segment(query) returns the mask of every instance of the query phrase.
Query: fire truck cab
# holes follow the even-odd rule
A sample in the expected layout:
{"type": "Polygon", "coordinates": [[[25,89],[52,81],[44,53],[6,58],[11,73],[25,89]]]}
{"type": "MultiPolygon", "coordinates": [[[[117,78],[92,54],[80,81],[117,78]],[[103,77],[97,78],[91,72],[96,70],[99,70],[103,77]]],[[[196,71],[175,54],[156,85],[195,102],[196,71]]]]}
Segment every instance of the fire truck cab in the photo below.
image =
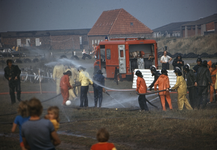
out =
{"type": "Polygon", "coordinates": [[[157,48],[157,44],[155,40],[153,40],[142,38],[120,38],[118,39],[113,39],[102,41],[99,44],[96,48],[95,52],[95,56],[96,60],[94,64],[94,72],[95,74],[97,70],[105,68],[106,72],[106,78],[111,79],[115,79],[119,78],[122,79],[131,80],[132,82],[133,73],[134,69],[149,69],[151,65],[156,65],[154,66],[158,67],[157,48]]]}

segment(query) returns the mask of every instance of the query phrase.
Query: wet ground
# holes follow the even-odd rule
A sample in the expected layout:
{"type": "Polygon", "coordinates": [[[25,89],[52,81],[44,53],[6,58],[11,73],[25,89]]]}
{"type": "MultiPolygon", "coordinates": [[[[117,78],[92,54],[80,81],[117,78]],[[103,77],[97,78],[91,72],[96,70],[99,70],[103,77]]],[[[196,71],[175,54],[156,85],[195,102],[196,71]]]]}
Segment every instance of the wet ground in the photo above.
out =
{"type": "MultiPolygon", "coordinates": [[[[118,149],[148,149],[152,150],[169,149],[217,149],[217,138],[216,121],[217,107],[216,103],[208,104],[207,109],[190,111],[185,110],[181,112],[177,111],[177,93],[171,93],[172,103],[174,110],[170,111],[162,112],[159,98],[157,94],[150,95],[146,96],[148,100],[159,108],[159,110],[148,104],[151,113],[139,112],[138,95],[132,91],[124,92],[108,91],[110,96],[104,93],[103,98],[102,108],[93,108],[94,104],[93,95],[93,89],[90,85],[88,94],[89,104],[89,108],[80,108],[78,107],[80,103],[79,99],[73,101],[70,106],[63,107],[60,105],[62,102],[62,97],[60,96],[42,103],[44,108],[43,117],[46,113],[46,109],[52,105],[57,105],[60,109],[61,124],[58,133],[63,143],[56,148],[60,150],[67,149],[78,149],[82,150],[89,149],[92,144],[96,143],[95,135],[97,130],[101,127],[105,127],[109,130],[110,136],[110,142],[114,142],[118,149]]],[[[19,149],[19,144],[17,135],[18,129],[15,134],[10,134],[11,126],[16,114],[18,103],[11,105],[9,95],[6,93],[9,91],[7,82],[3,76],[3,69],[0,69],[0,98],[1,102],[0,111],[0,149],[19,149]]],[[[40,86],[38,82],[34,83],[26,82],[21,83],[22,92],[21,100],[27,100],[33,97],[37,97],[42,101],[49,99],[56,96],[55,91],[55,83],[51,80],[41,84],[42,94],[40,94],[40,86]]],[[[121,82],[117,85],[113,80],[106,80],[106,86],[117,89],[131,89],[132,85],[132,82],[126,81],[121,82]]],[[[82,61],[78,61],[78,64],[84,64],[87,66],[90,76],[93,72],[93,59],[82,61]]],[[[37,65],[36,63],[30,63],[26,64],[22,64],[17,64],[21,67],[19,68],[37,65]]],[[[191,59],[187,59],[183,61],[192,63],[196,60],[191,59]]],[[[2,68],[6,67],[3,63],[2,68]]],[[[217,59],[211,59],[214,61],[217,59]]]]}

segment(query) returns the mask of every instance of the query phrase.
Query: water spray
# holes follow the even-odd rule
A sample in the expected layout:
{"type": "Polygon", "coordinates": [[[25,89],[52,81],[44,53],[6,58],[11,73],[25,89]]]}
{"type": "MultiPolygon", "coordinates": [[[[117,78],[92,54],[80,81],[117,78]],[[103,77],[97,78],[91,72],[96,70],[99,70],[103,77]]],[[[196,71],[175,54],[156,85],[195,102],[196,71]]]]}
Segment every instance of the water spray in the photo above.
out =
{"type": "Polygon", "coordinates": [[[104,92],[118,103],[121,105],[123,106],[121,107],[125,107],[124,108],[126,107],[113,97],[107,92],[104,92]]]}

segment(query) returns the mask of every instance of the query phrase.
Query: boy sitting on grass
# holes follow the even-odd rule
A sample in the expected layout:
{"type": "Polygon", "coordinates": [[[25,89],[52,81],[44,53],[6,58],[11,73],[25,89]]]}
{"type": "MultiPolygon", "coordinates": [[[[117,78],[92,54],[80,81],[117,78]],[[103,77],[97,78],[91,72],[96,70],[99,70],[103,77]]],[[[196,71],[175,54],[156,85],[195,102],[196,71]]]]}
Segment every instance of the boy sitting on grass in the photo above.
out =
{"type": "Polygon", "coordinates": [[[55,150],[55,146],[59,145],[61,142],[56,132],[52,123],[48,120],[43,118],[41,120],[40,116],[42,113],[43,107],[41,103],[38,99],[34,98],[31,98],[28,104],[30,119],[22,125],[22,134],[23,142],[25,146],[27,149],[36,150],[55,150]],[[53,140],[53,144],[52,142],[53,140]]]}

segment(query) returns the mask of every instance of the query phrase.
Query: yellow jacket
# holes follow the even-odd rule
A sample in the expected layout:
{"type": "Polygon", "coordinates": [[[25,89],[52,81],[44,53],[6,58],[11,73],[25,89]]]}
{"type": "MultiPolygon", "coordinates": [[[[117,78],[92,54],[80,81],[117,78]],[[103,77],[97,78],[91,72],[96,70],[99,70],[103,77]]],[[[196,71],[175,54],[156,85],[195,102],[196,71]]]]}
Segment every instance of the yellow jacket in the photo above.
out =
{"type": "Polygon", "coordinates": [[[63,65],[56,65],[53,70],[53,78],[54,80],[59,79],[60,80],[63,75],[63,74],[65,70],[63,65]]]}
{"type": "Polygon", "coordinates": [[[187,86],[186,82],[183,77],[184,76],[177,76],[177,79],[176,84],[171,88],[173,89],[177,89],[178,94],[185,95],[187,94],[187,86]]]}
{"type": "Polygon", "coordinates": [[[52,119],[50,120],[53,125],[54,125],[55,130],[56,132],[59,128],[59,123],[55,120],[57,119],[52,119]]]}
{"type": "Polygon", "coordinates": [[[89,83],[93,84],[93,83],[89,76],[88,72],[81,70],[79,73],[79,82],[81,82],[81,86],[89,86],[89,83]]]}

